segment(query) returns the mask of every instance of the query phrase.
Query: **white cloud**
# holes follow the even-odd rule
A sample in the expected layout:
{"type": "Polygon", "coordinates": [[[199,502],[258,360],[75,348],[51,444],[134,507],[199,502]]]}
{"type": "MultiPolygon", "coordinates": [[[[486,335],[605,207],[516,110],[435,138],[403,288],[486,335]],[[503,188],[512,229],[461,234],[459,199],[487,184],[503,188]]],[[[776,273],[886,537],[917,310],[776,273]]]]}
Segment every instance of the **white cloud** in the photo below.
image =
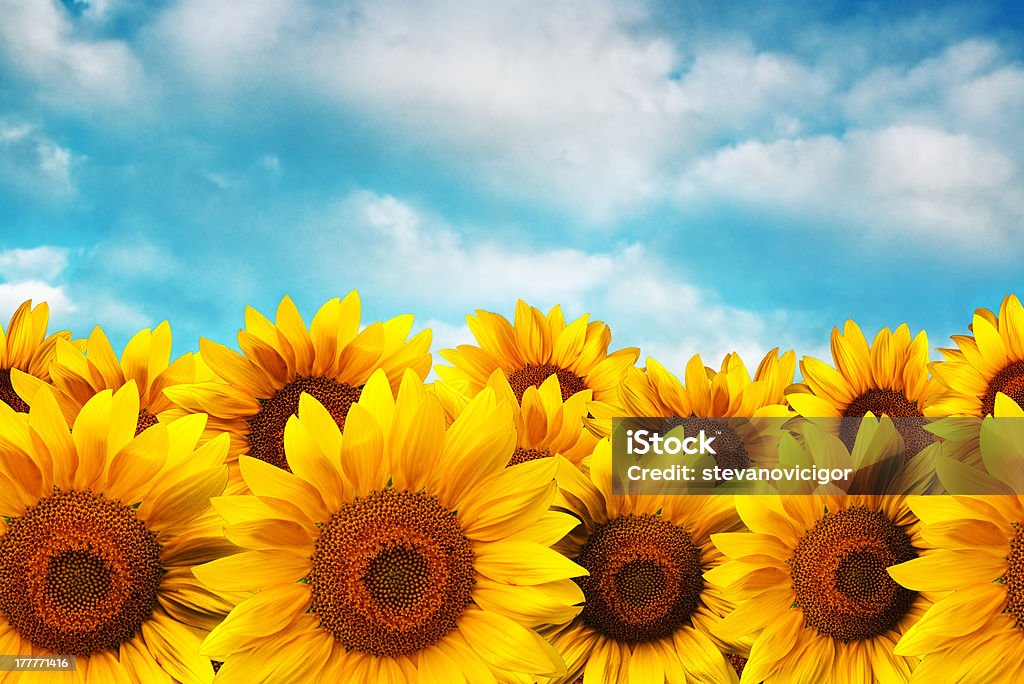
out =
{"type": "MultiPolygon", "coordinates": [[[[1005,58],[998,44],[990,41],[969,40],[951,45],[940,53],[916,63],[886,66],[871,71],[855,82],[839,101],[846,117],[860,126],[872,128],[891,124],[894,120],[933,126],[955,126],[961,118],[951,98],[956,98],[959,91],[987,78],[1002,66],[1005,58]]],[[[956,106],[970,103],[957,101],[956,106]]]]}
{"type": "Polygon", "coordinates": [[[280,159],[274,155],[264,155],[260,160],[260,166],[269,174],[274,177],[282,175],[282,165],[280,159]]]}
{"type": "Polygon", "coordinates": [[[39,170],[61,187],[67,191],[71,190],[70,168],[72,159],[70,150],[49,142],[42,142],[37,145],[36,149],[39,156],[39,170]]]}
{"type": "Polygon", "coordinates": [[[6,61],[20,74],[34,83],[44,99],[57,102],[71,107],[125,105],[130,104],[142,82],[142,66],[125,43],[112,40],[93,40],[80,36],[66,11],[54,0],[6,0],[3,4],[3,19],[0,23],[0,62],[6,61]]]}
{"type": "Polygon", "coordinates": [[[768,52],[758,52],[744,44],[729,43],[724,45],[711,45],[698,50],[692,65],[681,78],[673,97],[677,109],[690,117],[676,122],[676,130],[669,133],[694,138],[694,150],[705,149],[723,135],[778,137],[802,133],[802,119],[826,101],[834,86],[824,74],[804,65],[791,56],[768,52]]]}
{"type": "Polygon", "coordinates": [[[671,39],[652,28],[645,3],[601,0],[583,6],[568,2],[485,3],[469,11],[465,3],[442,0],[424,3],[401,0],[350,3],[344,11],[299,0],[274,3],[184,1],[164,14],[154,40],[215,97],[291,89],[329,101],[371,123],[383,135],[413,149],[423,149],[499,194],[542,200],[598,222],[608,220],[665,197],[680,158],[741,130],[792,132],[800,127],[798,112],[812,109],[830,88],[826,81],[792,58],[739,45],[698,46],[690,64],[671,39]]]}
{"type": "Polygon", "coordinates": [[[795,216],[826,230],[864,235],[938,254],[961,256],[966,252],[979,256],[997,251],[1019,253],[1024,223],[1024,132],[1018,122],[1024,118],[1024,69],[993,41],[969,40],[951,45],[934,56],[915,63],[892,65],[868,71],[831,99],[846,130],[841,134],[801,131],[799,127],[779,135],[748,135],[706,154],[681,174],[678,197],[683,205],[744,204],[776,215],[795,216]]]}
{"type": "Polygon", "coordinates": [[[47,191],[51,194],[71,195],[74,190],[71,174],[73,164],[80,159],[67,148],[53,141],[34,125],[26,123],[11,123],[0,118],[0,180],[13,184],[21,190],[32,192],[47,191]]]}
{"type": "Polygon", "coordinates": [[[59,277],[68,265],[68,253],[67,249],[50,246],[41,246],[28,249],[21,249],[17,248],[0,251],[0,279],[7,282],[14,281],[39,279],[46,281],[51,281],[59,277]]]}
{"type": "Polygon", "coordinates": [[[182,269],[182,265],[167,249],[148,240],[140,235],[132,237],[125,237],[98,244],[89,251],[90,259],[95,263],[102,263],[103,271],[121,278],[141,278],[150,282],[163,280],[182,269]]]}
{"type": "Polygon", "coordinates": [[[472,341],[460,316],[482,307],[511,317],[517,298],[545,310],[558,303],[572,318],[589,311],[612,326],[616,347],[635,346],[678,369],[691,354],[700,352],[706,362],[714,365],[729,351],[740,351],[753,365],[774,344],[795,343],[785,312],[757,313],[724,304],[714,292],[681,277],[677,266],[641,244],[625,244],[607,252],[593,253],[580,249],[536,248],[511,240],[462,237],[441,220],[426,216],[397,198],[362,192],[347,198],[332,221],[346,229],[343,237],[338,230],[318,228],[297,236],[296,243],[322,286],[341,288],[357,281],[367,297],[393,299],[414,311],[451,310],[453,319],[435,316],[434,350],[472,341]]]}
{"type": "Polygon", "coordinates": [[[83,3],[84,7],[82,12],[83,16],[92,21],[102,22],[107,20],[133,3],[133,0],[89,0],[83,3]]]}
{"type": "Polygon", "coordinates": [[[846,117],[855,127],[873,129],[902,125],[935,128],[954,134],[965,134],[985,140],[1003,149],[1020,164],[1024,158],[1024,132],[1018,124],[1024,117],[1024,67],[1009,50],[990,40],[973,39],[953,44],[935,56],[914,64],[879,68],[867,74],[843,94],[839,102],[846,117]]]}
{"type": "MultiPolygon", "coordinates": [[[[434,318],[435,319],[417,320],[414,333],[424,329],[431,329],[431,346],[433,365],[448,364],[440,355],[441,350],[454,348],[463,344],[474,344],[474,339],[468,325],[464,323],[457,324],[434,318]]],[[[432,368],[427,378],[428,382],[438,379],[435,372],[432,368]]]]}
{"type": "Polygon", "coordinates": [[[28,124],[12,125],[1,124],[0,127],[0,144],[8,145],[19,142],[29,136],[33,130],[33,126],[28,124]]]}
{"type": "Polygon", "coordinates": [[[6,312],[8,318],[25,300],[33,300],[34,304],[47,302],[52,317],[59,318],[75,311],[76,307],[70,300],[63,286],[55,286],[39,280],[24,280],[24,281],[0,283],[0,311],[6,312]]]}
{"type": "Polygon", "coordinates": [[[467,324],[453,324],[447,321],[434,318],[421,321],[417,320],[416,331],[427,329],[431,330],[432,347],[436,363],[440,360],[438,350],[454,348],[460,345],[472,343],[473,339],[472,334],[467,324]]]}
{"type": "Polygon", "coordinates": [[[48,302],[52,316],[60,317],[74,312],[77,308],[70,298],[64,285],[54,283],[68,266],[68,250],[50,245],[27,249],[14,248],[0,251],[0,313],[0,317],[12,314],[22,302],[31,299],[35,303],[48,302]]]}
{"type": "MultiPolygon", "coordinates": [[[[466,245],[460,235],[446,226],[430,222],[412,207],[394,198],[359,192],[344,203],[341,214],[360,227],[370,239],[359,242],[359,249],[368,251],[361,260],[367,275],[388,288],[389,292],[414,301],[436,296],[442,289],[447,303],[458,306],[504,306],[514,295],[549,305],[565,300],[578,301],[581,293],[595,289],[612,274],[613,260],[607,255],[588,255],[575,249],[553,249],[535,253],[490,242],[466,245]]],[[[333,255],[329,245],[321,245],[325,251],[319,252],[324,266],[329,268],[333,255]]]]}
{"type": "Polygon", "coordinates": [[[823,230],[848,230],[852,227],[880,238],[916,240],[926,251],[954,246],[958,249],[1012,248],[1019,240],[1024,207],[1024,190],[1019,162],[988,140],[921,126],[896,126],[873,131],[855,130],[842,137],[830,136],[768,142],[746,142],[721,150],[700,162],[681,180],[680,193],[683,202],[711,197],[793,212],[819,221],[823,230]]]}
{"type": "Polygon", "coordinates": [[[211,6],[199,0],[185,0],[162,16],[155,40],[216,97],[279,89],[330,102],[416,153],[423,151],[493,192],[563,208],[579,219],[609,223],[674,196],[699,209],[710,202],[751,202],[770,211],[787,211],[859,232],[868,223],[887,233],[915,238],[933,228],[947,237],[966,232],[1011,236],[1022,222],[1019,176],[1024,165],[1024,70],[1009,49],[994,41],[975,39],[955,43],[922,59],[922,35],[932,35],[916,16],[886,26],[879,44],[921,43],[878,68],[868,46],[851,51],[842,31],[820,36],[800,56],[759,50],[741,38],[723,42],[705,36],[688,44],[662,30],[647,3],[599,1],[583,7],[567,2],[488,3],[471,11],[455,0],[353,2],[342,11],[302,0],[262,4],[235,0],[211,6]]]}
{"type": "Polygon", "coordinates": [[[76,334],[87,335],[96,325],[101,326],[106,332],[132,333],[155,324],[153,319],[130,304],[117,298],[113,293],[94,290],[74,317],[70,317],[67,324],[76,334]]]}
{"type": "Polygon", "coordinates": [[[204,176],[209,182],[222,191],[226,191],[235,190],[241,187],[242,183],[231,175],[226,173],[213,171],[206,171],[204,176]]]}
{"type": "MultiPolygon", "coordinates": [[[[79,336],[86,335],[98,324],[109,332],[122,333],[133,332],[154,322],[130,303],[121,299],[115,290],[93,283],[68,282],[67,273],[73,253],[66,248],[48,245],[25,249],[19,248],[0,250],[0,319],[4,320],[24,301],[30,299],[35,303],[47,302],[50,310],[50,330],[69,329],[79,336]]],[[[111,249],[102,255],[107,275],[132,275],[131,268],[148,268],[150,262],[159,259],[159,251],[144,244],[137,251],[111,249]]],[[[74,254],[80,257],[89,253],[80,251],[74,254]]]]}

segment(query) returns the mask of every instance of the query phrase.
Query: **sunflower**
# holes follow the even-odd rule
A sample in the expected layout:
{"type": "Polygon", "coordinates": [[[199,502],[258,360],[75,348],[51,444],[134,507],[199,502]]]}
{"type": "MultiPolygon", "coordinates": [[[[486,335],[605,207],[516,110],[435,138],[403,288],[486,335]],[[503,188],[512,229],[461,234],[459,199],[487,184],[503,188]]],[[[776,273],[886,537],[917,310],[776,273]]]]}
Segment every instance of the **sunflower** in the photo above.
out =
{"type": "MultiPolygon", "coordinates": [[[[734,599],[739,607],[718,624],[716,634],[723,639],[755,638],[743,672],[742,682],[788,683],[793,681],[826,682],[868,681],[906,682],[918,660],[893,654],[895,643],[931,604],[929,598],[898,585],[886,573],[886,568],[918,557],[930,547],[919,533],[918,522],[902,496],[836,495],[736,496],[737,511],[750,532],[715,534],[711,540],[728,561],[706,573],[704,578],[734,599]]],[[[902,450],[891,420],[866,421],[858,434],[858,446],[869,444],[880,451],[873,459],[902,450]]]]}
{"type": "Polygon", "coordinates": [[[646,361],[646,376],[632,375],[622,389],[623,406],[629,414],[638,416],[752,417],[768,416],[783,417],[788,414],[783,390],[792,383],[795,370],[795,354],[791,350],[780,357],[776,348],[764,356],[752,380],[740,356],[734,352],[726,355],[718,372],[705,367],[700,355],[692,356],[685,368],[685,388],[678,379],[653,358],[646,361]]]}
{"type": "MultiPolygon", "coordinates": [[[[65,340],[57,339],[53,363],[50,367],[50,381],[56,392],[57,400],[70,427],[88,400],[103,390],[118,390],[132,379],[141,394],[137,433],[160,421],[165,422],[179,416],[175,406],[163,393],[163,389],[175,385],[195,382],[196,378],[196,362],[193,354],[187,353],[171,362],[172,333],[169,324],[165,321],[153,329],[143,329],[128,342],[119,360],[103,330],[97,326],[85,343],[85,354],[65,340]]],[[[11,376],[12,384],[19,395],[29,403],[36,392],[47,383],[29,374],[14,370],[11,376]]]]}
{"type": "Polygon", "coordinates": [[[638,359],[639,349],[627,348],[608,354],[611,337],[610,327],[599,321],[590,322],[587,314],[567,325],[560,306],[553,307],[547,315],[519,299],[513,324],[498,314],[480,310],[466,320],[479,346],[463,345],[439,353],[454,366],[436,366],[435,371],[441,380],[463,394],[473,396],[486,386],[493,372],[500,369],[507,378],[517,399],[521,400],[527,388],[531,386],[539,387],[544,380],[553,375],[559,380],[563,400],[586,389],[592,390],[595,400],[610,400],[626,372],[638,359]]]}
{"type": "Polygon", "coordinates": [[[1024,409],[1002,392],[996,394],[993,416],[949,417],[936,422],[928,428],[943,438],[942,455],[934,461],[937,476],[949,493],[967,495],[1013,495],[1024,492],[1024,409]]]}
{"type": "Polygon", "coordinates": [[[737,680],[726,653],[746,652],[742,640],[727,642],[716,638],[711,629],[732,606],[722,591],[704,581],[702,574],[720,564],[722,556],[710,542],[709,534],[740,528],[732,497],[700,496],[649,497],[613,496],[611,441],[606,438],[599,442],[590,461],[589,477],[563,460],[558,475],[564,498],[583,523],[557,546],[590,573],[576,580],[587,599],[582,613],[573,622],[548,630],[553,644],[567,659],[567,673],[562,682],[610,683],[651,682],[683,683],[689,681],[727,682],[737,680]]]}
{"type": "Polygon", "coordinates": [[[672,418],[668,423],[660,422],[652,428],[661,430],[682,424],[687,432],[701,430],[717,433],[715,462],[722,467],[741,468],[757,464],[777,463],[779,432],[785,418],[792,415],[785,401],[784,390],[792,383],[796,364],[794,352],[788,351],[780,356],[777,347],[764,356],[752,379],[740,356],[735,353],[726,354],[718,372],[706,366],[699,355],[693,355],[686,365],[684,376],[686,385],[656,360],[648,358],[645,365],[646,373],[634,368],[620,387],[617,404],[594,402],[589,405],[591,416],[586,419],[587,428],[601,436],[610,436],[615,417],[654,418],[672,418]]]}
{"type": "Polygon", "coordinates": [[[923,557],[889,568],[890,576],[910,590],[939,592],[939,598],[920,620],[903,635],[894,652],[902,656],[921,656],[923,660],[915,672],[913,682],[1020,682],[1024,666],[1024,496],[1016,494],[1007,496],[919,497],[911,501],[909,505],[922,522],[921,534],[938,549],[923,557]]]}
{"type": "MultiPolygon", "coordinates": [[[[534,459],[561,455],[577,466],[592,452],[598,439],[583,427],[593,393],[588,388],[563,400],[557,376],[551,375],[539,387],[527,386],[520,403],[504,374],[500,370],[493,373],[488,383],[499,401],[506,400],[511,407],[517,434],[516,448],[509,463],[513,465],[534,459]]],[[[471,399],[441,383],[434,383],[431,388],[442,402],[449,422],[458,416],[471,399]]]]}
{"type": "Polygon", "coordinates": [[[975,311],[971,328],[974,336],[956,335],[952,337],[959,349],[939,349],[946,360],[933,364],[932,371],[950,390],[937,405],[947,415],[987,416],[993,414],[997,393],[1003,393],[1024,408],[1024,308],[1015,294],[1009,294],[1002,302],[998,316],[988,309],[980,308],[975,311]]]}
{"type": "MultiPolygon", "coordinates": [[[[232,548],[212,519],[209,498],[222,492],[227,482],[227,436],[196,448],[205,417],[191,416],[169,424],[156,425],[136,436],[140,393],[131,380],[118,391],[104,390],[85,403],[70,431],[52,390],[43,387],[34,396],[27,416],[0,405],[0,653],[28,656],[77,655],[79,673],[86,681],[211,682],[214,674],[210,661],[198,654],[201,637],[224,616],[231,605],[200,585],[192,573],[192,566],[229,554],[232,548]]],[[[69,673],[67,681],[82,681],[69,673]]]]}
{"type": "Polygon", "coordinates": [[[396,389],[406,368],[425,378],[430,368],[430,330],[423,331],[407,341],[413,321],[412,315],[403,315],[384,322],[375,322],[360,330],[360,298],[355,290],[343,300],[335,298],[323,305],[308,329],[290,297],[283,297],[276,313],[276,326],[253,308],[246,308],[245,327],[237,336],[242,355],[206,338],[200,340],[201,358],[221,380],[168,387],[164,394],[186,412],[210,414],[207,433],[211,437],[226,431],[231,437],[230,461],[234,483],[240,480],[234,465],[239,455],[245,454],[279,467],[286,468],[283,437],[286,422],[297,410],[300,394],[309,393],[328,408],[336,424],[343,428],[349,408],[358,398],[371,373],[381,368],[396,389]]]}
{"type": "MultiPolygon", "coordinates": [[[[939,416],[942,410],[933,405],[945,390],[940,383],[929,377],[927,335],[923,330],[912,339],[906,323],[891,331],[887,328],[880,330],[870,346],[859,328],[852,320],[847,320],[842,334],[836,327],[832,330],[831,347],[835,368],[815,358],[805,357],[799,362],[804,383],[792,387],[787,396],[790,404],[797,413],[807,418],[857,419],[871,413],[876,416],[886,415],[896,419],[906,444],[907,456],[912,457],[933,442],[933,436],[921,428],[926,424],[925,416],[939,416]]],[[[859,423],[855,420],[836,421],[841,440],[850,447],[853,443],[859,423]]]]}
{"type": "Polygon", "coordinates": [[[71,332],[62,331],[46,336],[49,314],[48,305],[44,302],[33,308],[31,299],[21,304],[12,316],[6,331],[0,328],[0,401],[20,412],[27,412],[28,406],[13,388],[11,374],[15,371],[23,371],[45,383],[50,381],[49,366],[54,356],[57,340],[71,341],[71,332]]]}
{"type": "Polygon", "coordinates": [[[196,575],[215,590],[252,592],[205,641],[201,652],[224,662],[217,681],[495,682],[561,674],[565,669],[560,657],[533,627],[573,619],[584,596],[570,579],[586,572],[549,547],[577,523],[567,514],[548,511],[555,492],[555,459],[541,459],[506,468],[516,444],[509,403],[497,401],[489,388],[473,399],[449,427],[438,399],[427,393],[417,373],[407,371],[395,399],[382,369],[369,378],[358,401],[351,406],[343,435],[329,411],[308,393],[301,396],[298,414],[287,422],[285,441],[290,472],[242,455],[240,470],[252,494],[216,498],[214,504],[227,523],[225,535],[247,551],[197,568],[196,575]]]}

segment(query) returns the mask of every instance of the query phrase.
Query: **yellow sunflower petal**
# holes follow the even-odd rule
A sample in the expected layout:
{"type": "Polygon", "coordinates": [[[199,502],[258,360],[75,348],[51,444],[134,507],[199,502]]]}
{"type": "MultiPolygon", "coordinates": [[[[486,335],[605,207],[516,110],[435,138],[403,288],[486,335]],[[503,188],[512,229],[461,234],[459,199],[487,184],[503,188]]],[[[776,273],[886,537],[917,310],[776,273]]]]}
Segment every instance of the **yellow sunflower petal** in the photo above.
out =
{"type": "Polygon", "coordinates": [[[275,585],[293,583],[304,577],[310,570],[309,558],[287,550],[274,551],[249,551],[222,558],[194,568],[195,576],[208,587],[223,591],[253,591],[271,587],[275,585]]]}
{"type": "Polygon", "coordinates": [[[473,650],[460,633],[456,630],[450,633],[437,644],[437,648],[450,657],[458,666],[466,681],[472,684],[496,684],[496,679],[491,668],[485,660],[473,650]]]}
{"type": "Polygon", "coordinates": [[[551,546],[558,542],[570,532],[581,524],[577,518],[569,514],[552,510],[548,510],[539,519],[529,526],[510,535],[506,538],[533,542],[546,546],[551,546]]]}
{"type": "Polygon", "coordinates": [[[119,451],[110,462],[106,479],[106,490],[112,495],[124,501],[136,501],[152,487],[154,479],[165,463],[169,440],[166,427],[159,425],[146,430],[119,451]]]}
{"type": "Polygon", "coordinates": [[[265,520],[236,523],[226,528],[224,533],[228,540],[241,547],[253,550],[270,550],[280,548],[287,548],[297,551],[305,551],[312,555],[316,531],[295,521],[268,519],[265,520]]]}
{"type": "Polygon", "coordinates": [[[199,655],[200,639],[193,631],[158,612],[142,624],[142,636],[148,649],[166,671],[179,681],[200,682],[212,682],[214,673],[210,660],[199,655]]]}
{"type": "Polygon", "coordinates": [[[987,363],[989,368],[998,371],[1007,365],[1006,349],[1001,337],[995,325],[983,317],[975,316],[973,324],[973,333],[982,357],[987,363]]]}
{"type": "Polygon", "coordinates": [[[445,473],[439,484],[440,492],[445,503],[457,508],[457,503],[468,497],[484,481],[496,475],[508,462],[515,448],[516,440],[510,407],[506,403],[497,404],[492,391],[488,389],[478,394],[467,406],[446,432],[444,448],[441,459],[445,473]]]}
{"type": "Polygon", "coordinates": [[[258,496],[266,496],[289,501],[295,504],[313,520],[325,520],[329,517],[327,509],[319,492],[310,484],[294,475],[272,465],[245,455],[239,457],[239,464],[242,475],[250,490],[258,496]]]}
{"type": "Polygon", "coordinates": [[[146,646],[140,634],[134,638],[121,644],[119,648],[121,662],[129,676],[136,682],[152,682],[156,684],[172,684],[173,680],[155,659],[146,646]]]}
{"type": "Polygon", "coordinates": [[[393,484],[396,488],[414,491],[424,488],[434,489],[445,439],[445,415],[440,403],[434,396],[424,397],[419,400],[419,406],[405,411],[405,415],[411,417],[410,421],[396,421],[389,444],[392,460],[391,467],[393,484]]]}
{"type": "Polygon", "coordinates": [[[107,390],[98,394],[83,407],[76,420],[72,432],[72,437],[78,457],[78,465],[71,478],[71,485],[77,489],[90,489],[102,472],[107,456],[107,447],[113,403],[113,391],[107,390]]]}
{"type": "Polygon", "coordinates": [[[569,325],[556,336],[552,353],[552,364],[564,368],[569,367],[582,352],[585,341],[588,322],[588,316],[582,316],[569,325]]]}
{"type": "Polygon", "coordinates": [[[106,684],[133,684],[133,681],[126,670],[113,652],[104,650],[91,654],[88,659],[86,681],[90,684],[94,682],[106,684]]]}
{"type": "Polygon", "coordinates": [[[527,363],[538,364],[549,363],[551,359],[552,343],[550,332],[543,315],[540,311],[520,299],[517,303],[513,328],[518,346],[523,352],[524,359],[527,363]]]}
{"type": "Polygon", "coordinates": [[[418,672],[421,684],[469,684],[455,660],[440,648],[427,648],[419,653],[418,672]]]}
{"type": "Polygon", "coordinates": [[[943,649],[962,640],[958,638],[980,630],[998,614],[1005,604],[1007,596],[1005,584],[989,583],[955,591],[929,608],[923,617],[904,633],[894,652],[902,656],[920,656],[943,649]]]}
{"type": "Polygon", "coordinates": [[[599,643],[587,662],[583,678],[583,684],[597,684],[622,683],[620,676],[622,668],[622,655],[617,642],[609,639],[599,643]]]}
{"type": "Polygon", "coordinates": [[[717,625],[713,629],[714,634],[727,641],[735,641],[754,636],[767,625],[786,618],[791,612],[786,602],[775,600],[779,592],[766,592],[760,595],[763,599],[756,596],[747,599],[731,612],[717,625]]]}
{"type": "Polygon", "coordinates": [[[644,682],[665,682],[664,668],[661,662],[660,654],[649,644],[642,643],[634,647],[628,666],[628,675],[629,681],[644,682]]]}
{"type": "Polygon", "coordinates": [[[814,394],[827,400],[834,406],[847,406],[855,397],[849,384],[843,375],[823,362],[811,357],[805,357],[801,362],[800,366],[806,382],[813,389],[814,394]]]}
{"type": "Polygon", "coordinates": [[[473,546],[476,557],[474,564],[477,571],[483,575],[497,581],[513,584],[534,585],[587,575],[585,570],[561,554],[553,550],[531,542],[514,540],[482,543],[473,546]]]}
{"type": "Polygon", "coordinates": [[[548,583],[538,586],[515,586],[478,577],[473,593],[473,601],[483,609],[501,613],[528,627],[537,627],[547,624],[561,624],[569,621],[581,611],[584,595],[575,582],[568,580],[548,583]]]}
{"type": "Polygon", "coordinates": [[[795,411],[802,416],[810,418],[827,417],[839,417],[840,413],[833,404],[821,397],[811,394],[793,393],[786,396],[788,400],[795,411]]]}
{"type": "MultiPolygon", "coordinates": [[[[317,489],[328,510],[335,510],[341,506],[346,494],[346,488],[342,480],[338,464],[326,455],[321,449],[318,439],[319,435],[312,432],[298,416],[293,415],[288,418],[284,433],[284,445],[288,463],[294,475],[317,489]]],[[[302,394],[303,400],[310,395],[302,394]]],[[[300,399],[300,411],[303,409],[300,399]]],[[[320,404],[312,399],[312,403],[320,404]]]]}
{"type": "Polygon", "coordinates": [[[271,397],[276,389],[267,376],[255,365],[244,356],[220,344],[204,338],[200,338],[200,352],[204,360],[217,375],[233,386],[243,388],[255,396],[264,397],[271,397]]]}
{"type": "Polygon", "coordinates": [[[1002,576],[1005,571],[1005,559],[994,553],[980,553],[976,551],[938,551],[934,553],[914,559],[887,569],[889,574],[895,581],[903,586],[916,591],[942,591],[964,587],[972,584],[992,582],[1002,576]]]}
{"type": "Polygon", "coordinates": [[[240,350],[269,377],[275,387],[283,387],[295,376],[289,373],[288,363],[276,346],[278,344],[276,327],[271,326],[269,332],[272,342],[246,330],[239,331],[237,338],[240,350]]]}
{"type": "Polygon", "coordinates": [[[760,557],[786,562],[793,554],[793,550],[783,544],[779,538],[770,534],[742,533],[721,533],[711,535],[711,540],[720,551],[731,558],[739,559],[743,558],[750,562],[760,557]]]}
{"type": "Polygon", "coordinates": [[[274,634],[286,628],[300,615],[306,612],[310,599],[310,586],[305,584],[293,584],[264,589],[236,606],[226,618],[203,641],[199,651],[204,655],[222,661],[233,652],[244,650],[256,639],[274,634]]]}
{"type": "Polygon", "coordinates": [[[158,532],[164,530],[181,527],[207,510],[209,506],[209,498],[223,493],[228,481],[228,466],[219,466],[200,472],[180,482],[180,486],[143,501],[138,510],[139,518],[145,521],[148,527],[158,532]]]}
{"type": "Polygon", "coordinates": [[[294,357],[295,373],[302,375],[308,375],[312,372],[314,349],[310,334],[299,312],[292,299],[286,295],[281,301],[277,310],[276,317],[277,332],[283,348],[287,345],[294,357]]]}
{"type": "Polygon", "coordinates": [[[338,377],[350,378],[354,384],[360,385],[365,383],[380,359],[386,342],[383,325],[378,322],[368,326],[357,335],[339,354],[338,367],[338,377]]]}
{"type": "MultiPolygon", "coordinates": [[[[351,407],[346,418],[346,431],[342,438],[341,451],[341,460],[343,472],[356,495],[361,496],[380,488],[386,483],[388,477],[385,459],[384,437],[380,426],[370,412],[357,403],[351,407]]],[[[323,517],[310,516],[317,520],[323,517]]]]}
{"type": "Polygon", "coordinates": [[[784,656],[792,651],[803,628],[803,616],[799,610],[789,610],[778,620],[768,624],[755,641],[751,649],[750,656],[744,668],[743,681],[759,682],[769,677],[778,667],[784,656]]]}
{"type": "Polygon", "coordinates": [[[565,673],[565,665],[560,656],[547,641],[531,630],[500,614],[469,608],[461,616],[458,629],[469,645],[485,660],[498,668],[547,676],[559,676],[565,673]]]}
{"type": "Polygon", "coordinates": [[[731,680],[731,667],[711,639],[701,632],[690,627],[684,627],[673,634],[673,640],[677,657],[681,656],[692,678],[701,682],[727,682],[731,680]]]}
{"type": "Polygon", "coordinates": [[[556,492],[555,475],[558,465],[551,459],[543,459],[516,465],[506,469],[495,478],[478,489],[475,498],[459,509],[459,518],[466,535],[472,539],[483,541],[493,541],[518,531],[538,520],[548,508],[556,492]]]}

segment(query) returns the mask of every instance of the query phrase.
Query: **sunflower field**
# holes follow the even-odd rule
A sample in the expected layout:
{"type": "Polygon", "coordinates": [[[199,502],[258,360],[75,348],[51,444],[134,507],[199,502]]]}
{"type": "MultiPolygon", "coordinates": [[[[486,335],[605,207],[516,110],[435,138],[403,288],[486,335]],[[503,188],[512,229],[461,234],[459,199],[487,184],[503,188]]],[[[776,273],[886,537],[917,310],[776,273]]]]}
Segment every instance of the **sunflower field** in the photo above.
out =
{"type": "MultiPolygon", "coordinates": [[[[1024,440],[1013,419],[1024,418],[1024,306],[1010,294],[997,312],[979,309],[936,362],[925,332],[883,329],[870,341],[852,320],[832,331],[830,360],[774,349],[751,371],[736,353],[712,368],[696,355],[681,369],[668,369],[636,348],[615,349],[608,325],[518,303],[512,320],[481,309],[467,319],[473,339],[432,359],[430,330],[412,335],[413,315],[366,323],[355,291],[325,303],[307,323],[290,298],[283,298],[273,320],[249,307],[234,347],[203,338],[195,352],[173,358],[169,323],[137,332],[119,355],[99,326],[85,339],[49,330],[48,306],[25,301],[0,334],[0,682],[120,682],[523,684],[1024,682],[1024,440]],[[798,493],[643,495],[613,493],[613,432],[616,419],[648,417],[702,421],[770,417],[784,422],[772,448],[797,463],[890,463],[898,491],[849,493],[834,485],[811,486],[798,493]],[[820,428],[824,419],[860,420],[848,433],[820,428]],[[951,482],[970,483],[970,494],[956,494],[951,482]]],[[[733,434],[741,468],[761,461],[765,435],[733,434]]]]}

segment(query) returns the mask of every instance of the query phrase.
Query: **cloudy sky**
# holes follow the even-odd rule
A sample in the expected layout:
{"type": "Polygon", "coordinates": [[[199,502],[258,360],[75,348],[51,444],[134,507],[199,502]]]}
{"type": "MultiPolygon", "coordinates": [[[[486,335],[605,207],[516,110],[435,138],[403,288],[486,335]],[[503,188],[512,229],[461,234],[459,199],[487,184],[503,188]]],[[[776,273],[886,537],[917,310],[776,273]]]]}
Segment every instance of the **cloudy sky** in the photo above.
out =
{"type": "Polygon", "coordinates": [[[906,322],[940,347],[966,327],[975,306],[997,307],[1003,294],[1021,289],[1024,251],[1024,27],[1007,7],[992,3],[698,2],[387,0],[352,1],[272,0],[0,0],[0,320],[26,298],[50,301],[55,323],[83,337],[99,323],[119,346],[136,330],[169,319],[179,353],[196,348],[199,335],[232,344],[246,304],[271,314],[282,295],[291,294],[308,320],[324,300],[359,288],[368,320],[409,312],[435,331],[436,349],[469,340],[463,317],[480,307],[510,315],[519,296],[544,309],[560,302],[571,317],[588,312],[612,325],[615,346],[635,345],[672,367],[698,351],[710,362],[735,349],[752,358],[775,346],[824,355],[830,328],[850,317],[872,331],[906,322]]]}

